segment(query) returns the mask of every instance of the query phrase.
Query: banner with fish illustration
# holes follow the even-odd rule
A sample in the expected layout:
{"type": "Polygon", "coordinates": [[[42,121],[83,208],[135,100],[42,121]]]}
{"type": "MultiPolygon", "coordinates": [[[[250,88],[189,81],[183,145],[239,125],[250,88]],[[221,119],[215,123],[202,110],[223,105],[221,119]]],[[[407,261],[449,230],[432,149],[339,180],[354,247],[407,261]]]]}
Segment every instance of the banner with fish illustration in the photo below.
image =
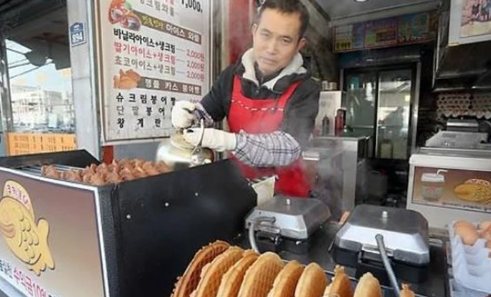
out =
{"type": "Polygon", "coordinates": [[[449,208],[491,213],[491,172],[465,170],[441,168],[437,168],[415,167],[414,176],[414,184],[412,198],[412,203],[449,208]]]}
{"type": "Polygon", "coordinates": [[[80,188],[70,187],[13,173],[4,169],[0,169],[0,188],[2,192],[0,199],[0,277],[12,285],[26,296],[59,297],[63,296],[78,297],[105,297],[104,280],[96,210],[96,193],[89,188],[80,188]],[[83,290],[73,290],[80,287],[83,283],[83,290]]]}

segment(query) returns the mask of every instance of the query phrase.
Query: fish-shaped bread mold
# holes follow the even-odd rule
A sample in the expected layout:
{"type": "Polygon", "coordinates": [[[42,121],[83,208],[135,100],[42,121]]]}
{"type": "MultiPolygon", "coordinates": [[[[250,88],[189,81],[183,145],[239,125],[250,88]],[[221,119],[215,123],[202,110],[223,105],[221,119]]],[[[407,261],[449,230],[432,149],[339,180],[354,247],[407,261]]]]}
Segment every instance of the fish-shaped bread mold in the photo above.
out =
{"type": "Polygon", "coordinates": [[[55,264],[48,245],[49,223],[44,219],[39,219],[36,225],[33,209],[29,209],[19,200],[5,195],[0,201],[0,232],[9,248],[15,256],[27,265],[28,269],[33,271],[38,277],[46,268],[55,269],[55,264]]]}

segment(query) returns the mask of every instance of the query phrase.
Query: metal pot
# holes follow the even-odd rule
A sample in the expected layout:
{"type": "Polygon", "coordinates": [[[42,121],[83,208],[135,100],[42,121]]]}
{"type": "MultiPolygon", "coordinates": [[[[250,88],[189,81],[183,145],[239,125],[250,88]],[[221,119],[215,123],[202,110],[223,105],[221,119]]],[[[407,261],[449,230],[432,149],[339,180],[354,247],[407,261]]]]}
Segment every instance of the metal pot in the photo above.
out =
{"type": "Polygon", "coordinates": [[[197,146],[193,146],[185,141],[183,138],[183,131],[181,130],[176,131],[176,133],[170,137],[170,142],[169,140],[161,142],[158,147],[156,157],[156,161],[163,161],[173,170],[184,169],[209,163],[214,162],[214,152],[210,149],[201,147],[201,143],[204,135],[204,121],[203,118],[200,122],[200,140],[197,146]]]}

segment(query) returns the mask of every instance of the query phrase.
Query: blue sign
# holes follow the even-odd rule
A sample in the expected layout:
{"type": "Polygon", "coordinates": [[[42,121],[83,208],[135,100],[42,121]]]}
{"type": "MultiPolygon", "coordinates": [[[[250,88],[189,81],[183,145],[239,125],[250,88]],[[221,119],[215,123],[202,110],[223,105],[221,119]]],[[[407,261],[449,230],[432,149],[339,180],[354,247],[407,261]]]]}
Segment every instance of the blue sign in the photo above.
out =
{"type": "Polygon", "coordinates": [[[71,46],[77,46],[85,43],[86,41],[86,36],[84,28],[84,24],[79,22],[72,24],[70,27],[70,36],[71,46]]]}

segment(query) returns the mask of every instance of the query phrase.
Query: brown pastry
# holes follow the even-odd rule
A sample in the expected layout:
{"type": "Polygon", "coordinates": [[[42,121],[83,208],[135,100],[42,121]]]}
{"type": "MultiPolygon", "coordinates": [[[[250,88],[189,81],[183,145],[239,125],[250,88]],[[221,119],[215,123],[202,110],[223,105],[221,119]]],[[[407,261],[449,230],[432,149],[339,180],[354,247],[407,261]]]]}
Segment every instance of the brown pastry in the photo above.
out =
{"type": "Polygon", "coordinates": [[[61,172],[56,169],[53,165],[48,165],[50,166],[46,166],[43,170],[43,167],[41,170],[42,174],[47,177],[57,179],[62,179],[62,175],[61,172]]]}
{"type": "Polygon", "coordinates": [[[217,256],[212,262],[207,265],[209,267],[203,269],[201,275],[201,279],[195,291],[192,295],[195,297],[205,297],[216,296],[223,276],[235,263],[241,259],[244,252],[241,248],[235,247],[230,247],[223,253],[217,256]]]}
{"type": "Polygon", "coordinates": [[[142,167],[146,162],[145,160],[139,159],[134,159],[133,162],[132,161],[134,167],[142,167]]]}
{"type": "Polygon", "coordinates": [[[415,293],[411,290],[410,291],[409,285],[405,284],[402,284],[402,289],[400,295],[400,297],[415,297],[415,293]]]}
{"type": "Polygon", "coordinates": [[[81,171],[72,169],[68,170],[69,171],[64,172],[64,176],[63,179],[68,181],[75,182],[82,182],[83,180],[82,181],[81,171]]]}
{"type": "Polygon", "coordinates": [[[99,173],[95,173],[97,174],[92,175],[89,181],[90,184],[94,186],[102,186],[106,184],[106,183],[101,174],[99,173]]]}
{"type": "Polygon", "coordinates": [[[106,178],[107,183],[118,184],[122,182],[123,182],[123,180],[119,173],[115,172],[109,172],[106,178]]]}
{"type": "Polygon", "coordinates": [[[482,221],[479,225],[479,229],[482,230],[487,230],[491,231],[491,221],[482,221]]]}
{"type": "Polygon", "coordinates": [[[96,168],[96,172],[103,173],[107,173],[109,170],[107,164],[103,163],[99,164],[96,168]]]}
{"type": "Polygon", "coordinates": [[[204,247],[197,252],[192,260],[188,266],[182,277],[178,278],[177,282],[172,295],[174,297],[189,297],[192,292],[196,289],[199,283],[201,271],[205,265],[213,261],[216,257],[224,252],[229,248],[229,244],[225,242],[221,241],[217,241],[204,247]]]}
{"type": "Polygon", "coordinates": [[[120,162],[116,162],[121,166],[124,166],[125,164],[130,163],[130,160],[125,158],[122,159],[118,161],[120,162]]]}
{"type": "Polygon", "coordinates": [[[365,273],[360,279],[357,285],[355,290],[354,297],[381,297],[383,296],[380,284],[378,280],[370,273],[365,273]]]}
{"type": "Polygon", "coordinates": [[[86,184],[90,184],[90,181],[91,179],[94,174],[95,173],[87,172],[89,173],[82,174],[82,182],[86,184]]]}
{"type": "Polygon", "coordinates": [[[299,280],[305,268],[297,261],[293,260],[288,263],[281,271],[276,278],[273,284],[273,288],[271,290],[268,294],[268,297],[293,297],[299,280]]]}
{"type": "Polygon", "coordinates": [[[353,293],[350,282],[349,278],[346,274],[343,267],[336,265],[334,270],[335,274],[333,278],[332,283],[328,286],[324,292],[324,296],[328,297],[332,296],[345,297],[353,297],[353,293]]]}
{"type": "Polygon", "coordinates": [[[152,176],[159,175],[160,173],[155,167],[151,167],[151,168],[145,170],[145,172],[147,175],[148,176],[152,176]]]}
{"type": "Polygon", "coordinates": [[[132,172],[133,175],[137,178],[144,178],[148,175],[147,174],[140,166],[135,166],[135,167],[132,172]]]}
{"type": "Polygon", "coordinates": [[[315,263],[311,263],[306,267],[301,276],[298,282],[297,286],[295,290],[295,297],[321,297],[325,289],[328,284],[328,280],[324,271],[319,265],[315,263]]]}
{"type": "Polygon", "coordinates": [[[124,168],[120,173],[121,178],[125,181],[130,181],[135,179],[138,177],[134,176],[134,175],[130,169],[126,168],[124,168]]]}
{"type": "Polygon", "coordinates": [[[165,162],[161,161],[157,163],[155,167],[160,173],[166,173],[171,171],[169,167],[167,166],[165,162]]]}
{"type": "Polygon", "coordinates": [[[244,277],[244,279],[239,291],[238,297],[266,297],[269,292],[272,288],[275,279],[283,267],[283,263],[277,254],[271,252],[267,252],[262,254],[247,271],[244,277]]]}
{"type": "Polygon", "coordinates": [[[244,278],[246,272],[253,263],[258,259],[259,255],[252,250],[248,250],[244,252],[242,259],[237,262],[223,277],[220,284],[216,297],[237,297],[239,291],[244,278]]]}

